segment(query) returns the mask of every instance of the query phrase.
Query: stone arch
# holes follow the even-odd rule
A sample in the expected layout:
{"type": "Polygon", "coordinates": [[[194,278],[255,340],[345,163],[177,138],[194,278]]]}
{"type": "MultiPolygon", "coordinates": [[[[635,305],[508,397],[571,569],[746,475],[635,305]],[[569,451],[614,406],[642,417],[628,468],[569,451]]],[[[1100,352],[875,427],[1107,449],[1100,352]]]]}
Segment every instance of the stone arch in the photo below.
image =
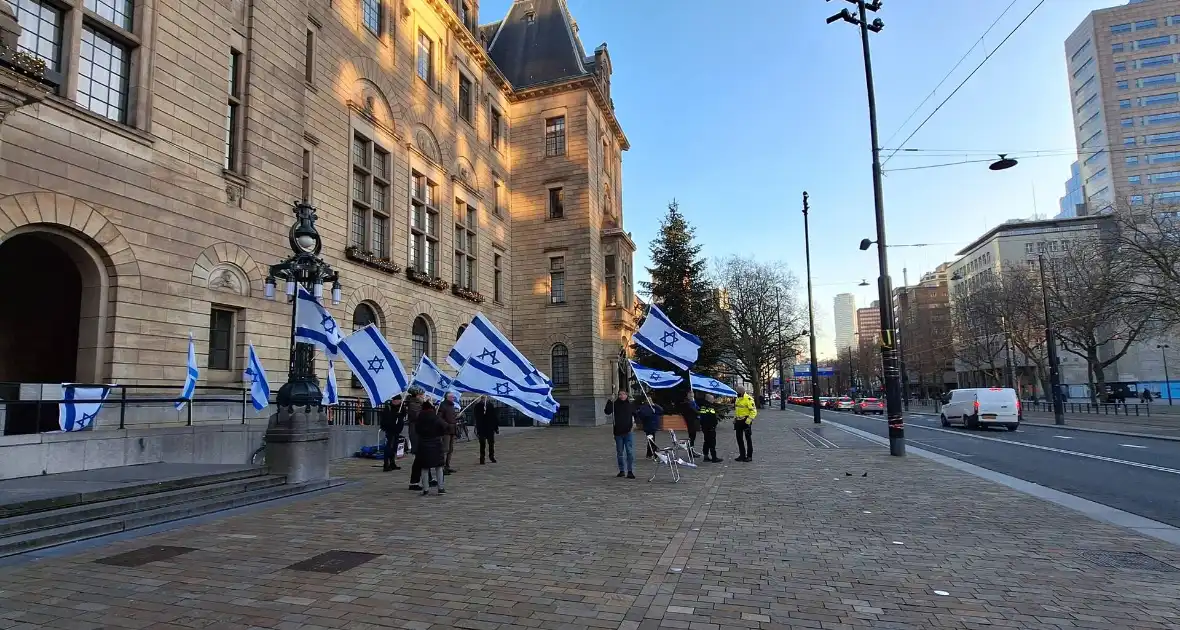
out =
{"type": "Polygon", "coordinates": [[[372,117],[378,125],[386,128],[392,132],[396,129],[394,116],[390,103],[383,90],[369,78],[359,78],[354,83],[349,97],[351,102],[363,112],[372,117]]]}
{"type": "Polygon", "coordinates": [[[246,250],[232,243],[222,242],[209,246],[196,257],[192,272],[192,282],[195,286],[204,287],[214,290],[227,290],[246,297],[254,295],[255,290],[261,290],[264,278],[259,267],[246,250]],[[233,286],[235,280],[242,286],[233,286]]]}
{"type": "MultiPolygon", "coordinates": [[[[33,279],[29,287],[9,289],[27,296],[25,310],[15,309],[4,315],[13,320],[0,324],[0,329],[17,330],[34,326],[38,322],[50,324],[42,318],[32,320],[38,307],[51,309],[59,317],[51,320],[55,335],[60,334],[57,359],[28,369],[9,366],[0,370],[9,375],[1,380],[24,380],[28,378],[38,381],[108,382],[112,376],[111,364],[116,326],[112,323],[120,290],[140,288],[140,270],[132,249],[117,227],[93,206],[65,195],[45,192],[29,192],[0,198],[0,253],[27,260],[41,254],[49,265],[37,264],[42,273],[51,273],[48,269],[60,269],[62,283],[69,282],[70,289],[63,290],[60,283],[54,293],[40,293],[41,287],[53,284],[37,276],[37,268],[20,277],[33,279]],[[3,252],[5,246],[16,248],[3,252]],[[40,369],[45,375],[33,374],[40,369]]],[[[2,343],[10,356],[28,355],[19,347],[21,340],[10,338],[2,343]]]]}
{"type": "Polygon", "coordinates": [[[444,157],[437,139],[435,135],[428,125],[421,124],[415,125],[413,136],[413,143],[418,152],[431,161],[440,166],[444,165],[444,157]]]}
{"type": "Polygon", "coordinates": [[[389,313],[393,312],[388,303],[384,294],[375,287],[366,285],[359,287],[352,291],[344,302],[345,306],[345,317],[351,325],[355,311],[362,304],[366,304],[373,309],[377,317],[379,327],[384,335],[388,337],[390,323],[389,313]]]}
{"type": "Polygon", "coordinates": [[[460,155],[455,159],[453,172],[456,178],[463,184],[470,189],[480,194],[482,194],[479,184],[480,179],[477,171],[470,160],[465,156],[460,155]]]}
{"type": "MultiPolygon", "coordinates": [[[[392,101],[388,95],[394,95],[398,93],[386,79],[390,72],[382,68],[374,58],[357,56],[350,59],[350,63],[353,71],[352,84],[348,87],[355,91],[350,96],[354,94],[358,83],[367,83],[376,93],[380,94],[390,118],[392,128],[397,129],[401,126],[407,124],[407,112],[405,106],[395,97],[392,101]]],[[[353,100],[359,106],[364,105],[364,99],[353,100]]]]}
{"type": "MultiPolygon", "coordinates": [[[[445,347],[440,343],[438,321],[431,318],[427,313],[419,312],[410,321],[409,330],[411,341],[411,362],[414,366],[407,369],[412,370],[416,369],[420,357],[418,353],[423,352],[438,364],[443,357],[439,356],[439,347],[445,347]],[[426,325],[426,342],[423,349],[418,347],[417,328],[419,321],[426,325]]],[[[416,313],[412,309],[410,313],[416,313]]]]}
{"type": "Polygon", "coordinates": [[[31,192],[12,195],[0,199],[0,242],[19,229],[42,224],[59,227],[85,236],[104,257],[107,264],[113,271],[111,280],[115,287],[139,288],[140,272],[137,260],[128,242],[114,224],[107,220],[99,210],[87,203],[62,194],[49,192],[31,192]]]}

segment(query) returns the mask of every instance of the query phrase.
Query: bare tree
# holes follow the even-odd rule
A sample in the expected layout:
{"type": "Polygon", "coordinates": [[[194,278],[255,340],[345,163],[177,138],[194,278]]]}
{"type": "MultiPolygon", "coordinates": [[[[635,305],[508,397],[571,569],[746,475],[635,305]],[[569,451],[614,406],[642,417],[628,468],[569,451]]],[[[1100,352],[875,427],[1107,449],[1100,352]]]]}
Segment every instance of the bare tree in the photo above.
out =
{"type": "Polygon", "coordinates": [[[1001,298],[1000,284],[994,274],[984,272],[958,283],[952,290],[951,326],[955,359],[977,373],[990,385],[1001,385],[1000,368],[1005,341],[1001,319],[1001,310],[997,305],[1001,298]]]}
{"type": "Polygon", "coordinates": [[[1174,330],[1180,326],[1180,221],[1174,205],[1162,206],[1150,201],[1144,204],[1120,203],[1110,215],[1113,227],[1109,232],[1125,275],[1122,279],[1122,289],[1126,296],[1142,304],[1150,304],[1154,309],[1161,328],[1174,330]]]}
{"type": "Polygon", "coordinates": [[[1050,391],[1047,374],[1048,362],[1045,341],[1044,314],[1038,271],[1027,265],[1011,264],[1003,267],[999,276],[996,307],[1004,333],[1016,352],[1015,360],[1019,366],[1021,357],[1033,366],[1035,375],[1043,392],[1050,391]]]}
{"type": "Polygon", "coordinates": [[[777,370],[780,353],[785,363],[795,356],[795,344],[803,335],[805,317],[796,297],[796,280],[783,263],[764,263],[753,259],[735,256],[717,262],[715,270],[715,284],[725,292],[728,307],[722,312],[724,348],[720,362],[753,384],[755,398],[760,398],[772,373],[777,370]]]}
{"type": "MultiPolygon", "coordinates": [[[[1158,331],[1157,312],[1168,309],[1167,302],[1175,297],[1159,296],[1151,300],[1144,300],[1141,293],[1127,291],[1128,280],[1138,277],[1121,250],[1121,237],[1104,235],[1067,241],[1066,249],[1044,258],[1047,279],[1045,288],[1052,312],[1051,320],[1065,350],[1085,360],[1091,377],[1091,398],[1105,394],[1105,370],[1124,356],[1135,342],[1158,331]]],[[[1151,280],[1135,280],[1148,284],[1151,280]]]]}

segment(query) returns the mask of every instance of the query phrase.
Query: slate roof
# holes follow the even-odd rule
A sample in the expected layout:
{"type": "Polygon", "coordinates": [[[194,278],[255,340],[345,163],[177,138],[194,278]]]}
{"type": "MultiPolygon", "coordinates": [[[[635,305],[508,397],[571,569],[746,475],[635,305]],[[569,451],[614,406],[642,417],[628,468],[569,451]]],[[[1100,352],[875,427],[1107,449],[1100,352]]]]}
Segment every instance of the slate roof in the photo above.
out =
{"type": "Polygon", "coordinates": [[[516,90],[592,75],[593,57],[588,58],[573,26],[573,21],[563,0],[515,0],[505,18],[497,24],[484,26],[491,32],[488,42],[488,54],[516,90]]]}

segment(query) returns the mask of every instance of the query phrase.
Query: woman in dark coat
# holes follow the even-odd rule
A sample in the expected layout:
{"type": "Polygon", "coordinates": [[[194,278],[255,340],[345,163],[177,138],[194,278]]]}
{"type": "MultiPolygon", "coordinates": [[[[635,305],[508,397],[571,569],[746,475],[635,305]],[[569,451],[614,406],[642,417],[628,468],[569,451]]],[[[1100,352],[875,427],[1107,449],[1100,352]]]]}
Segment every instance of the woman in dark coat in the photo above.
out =
{"type": "MultiPolygon", "coordinates": [[[[428,471],[430,477],[437,481],[438,494],[445,494],[443,469],[445,464],[446,455],[443,448],[443,436],[448,432],[448,427],[438,414],[432,402],[426,401],[419,412],[416,422],[416,429],[418,441],[418,447],[413,465],[414,469],[428,471]]],[[[429,491],[429,486],[423,488],[422,494],[426,495],[429,491]]]]}
{"type": "Polygon", "coordinates": [[[495,436],[499,431],[498,413],[496,408],[486,396],[481,396],[480,400],[474,405],[475,427],[480,449],[480,465],[485,464],[485,447],[492,463],[496,463],[495,452],[495,436]]]}

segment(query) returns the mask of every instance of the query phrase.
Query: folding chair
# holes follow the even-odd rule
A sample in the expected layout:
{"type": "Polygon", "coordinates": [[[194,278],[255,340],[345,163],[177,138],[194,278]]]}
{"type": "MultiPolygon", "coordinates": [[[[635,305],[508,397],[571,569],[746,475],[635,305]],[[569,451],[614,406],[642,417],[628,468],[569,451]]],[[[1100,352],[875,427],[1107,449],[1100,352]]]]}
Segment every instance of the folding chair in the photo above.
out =
{"type": "Polygon", "coordinates": [[[681,477],[679,469],[679,458],[675,452],[677,447],[675,445],[661,448],[655,443],[654,436],[648,435],[647,439],[655,455],[652,459],[655,463],[656,467],[649,481],[650,482],[654,481],[658,475],[660,469],[666,466],[669,470],[674,483],[679,481],[681,477]]]}
{"type": "Polygon", "coordinates": [[[668,429],[672,441],[675,446],[683,449],[688,454],[688,462],[678,458],[677,464],[691,468],[696,468],[695,455],[688,441],[686,440],[678,440],[675,431],[671,429],[668,429]]]}

